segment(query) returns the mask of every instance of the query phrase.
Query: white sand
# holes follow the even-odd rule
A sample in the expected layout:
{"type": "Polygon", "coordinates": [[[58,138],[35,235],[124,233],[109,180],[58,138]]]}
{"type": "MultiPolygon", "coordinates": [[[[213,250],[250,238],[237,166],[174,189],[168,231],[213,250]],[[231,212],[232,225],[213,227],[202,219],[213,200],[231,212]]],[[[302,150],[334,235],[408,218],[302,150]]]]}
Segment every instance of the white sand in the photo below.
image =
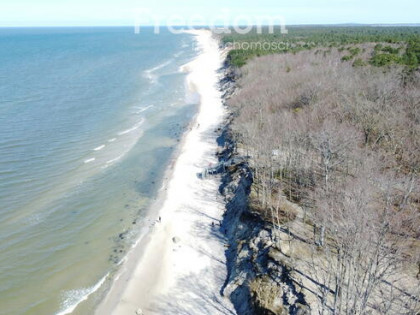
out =
{"type": "Polygon", "coordinates": [[[202,52],[194,61],[183,68],[189,72],[188,79],[189,86],[199,93],[201,101],[200,109],[195,124],[185,137],[181,146],[181,151],[173,166],[166,193],[161,201],[160,209],[156,217],[161,216],[163,221],[155,224],[141,240],[129,255],[122,268],[122,273],[114,283],[109,293],[97,310],[97,314],[135,314],[140,308],[145,315],[152,314],[235,314],[234,309],[229,300],[220,295],[220,290],[226,278],[225,240],[217,225],[212,227],[212,222],[217,223],[221,220],[224,209],[222,198],[218,193],[219,182],[216,178],[201,180],[197,176],[208,164],[217,162],[215,155],[217,135],[214,131],[222,121],[224,114],[220,93],[217,86],[219,78],[217,71],[222,63],[222,55],[215,40],[213,40],[209,31],[195,31],[197,42],[202,52]],[[179,238],[179,242],[173,242],[174,237],[179,238]]]}

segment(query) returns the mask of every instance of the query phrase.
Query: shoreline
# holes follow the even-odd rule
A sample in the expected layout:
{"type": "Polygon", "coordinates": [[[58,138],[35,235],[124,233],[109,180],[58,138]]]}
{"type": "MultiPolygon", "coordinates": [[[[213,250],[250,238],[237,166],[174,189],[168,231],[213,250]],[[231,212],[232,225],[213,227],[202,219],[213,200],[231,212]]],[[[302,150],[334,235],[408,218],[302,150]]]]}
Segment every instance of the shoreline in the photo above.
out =
{"type": "Polygon", "coordinates": [[[191,128],[183,136],[179,149],[165,172],[163,184],[154,203],[145,219],[145,229],[128,255],[112,284],[110,289],[96,309],[95,314],[128,314],[143,313],[147,314],[167,312],[225,313],[229,314],[233,313],[233,307],[229,300],[220,296],[215,298],[216,293],[219,294],[225,280],[227,271],[224,252],[225,237],[212,225],[221,221],[224,209],[222,197],[218,193],[219,182],[215,179],[200,180],[196,175],[209,164],[218,162],[215,154],[217,146],[215,130],[222,124],[225,113],[222,103],[221,94],[218,88],[219,76],[218,71],[221,67],[224,59],[216,41],[209,30],[188,32],[194,36],[202,52],[192,61],[184,66],[182,70],[188,70],[187,84],[196,93],[200,95],[200,102],[198,111],[191,123],[191,128]],[[203,288],[196,288],[200,281],[209,294],[204,295],[203,288]],[[158,210],[152,214],[153,208],[158,210]]]}

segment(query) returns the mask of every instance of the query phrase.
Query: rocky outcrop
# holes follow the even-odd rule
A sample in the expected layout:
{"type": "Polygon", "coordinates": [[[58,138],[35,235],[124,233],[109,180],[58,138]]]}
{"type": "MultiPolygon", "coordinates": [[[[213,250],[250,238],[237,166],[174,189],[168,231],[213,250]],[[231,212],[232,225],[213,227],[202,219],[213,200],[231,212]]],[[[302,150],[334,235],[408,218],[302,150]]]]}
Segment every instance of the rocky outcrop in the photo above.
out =
{"type": "MultiPolygon", "coordinates": [[[[233,303],[238,314],[242,315],[255,314],[273,314],[277,315],[284,314],[310,314],[310,310],[300,289],[291,275],[291,269],[285,260],[278,241],[272,241],[276,239],[274,229],[271,223],[267,222],[257,213],[251,211],[248,205],[248,199],[253,179],[252,173],[246,162],[245,162],[228,169],[223,175],[220,190],[225,199],[226,209],[221,227],[228,240],[228,247],[226,251],[228,274],[224,285],[221,290],[221,294],[230,298],[233,303]]],[[[218,140],[220,146],[224,148],[219,154],[219,160],[226,161],[236,155],[235,144],[229,126],[234,117],[230,116],[218,140]]],[[[233,93],[234,86],[232,77],[221,82],[224,95],[228,96],[233,93]]]]}

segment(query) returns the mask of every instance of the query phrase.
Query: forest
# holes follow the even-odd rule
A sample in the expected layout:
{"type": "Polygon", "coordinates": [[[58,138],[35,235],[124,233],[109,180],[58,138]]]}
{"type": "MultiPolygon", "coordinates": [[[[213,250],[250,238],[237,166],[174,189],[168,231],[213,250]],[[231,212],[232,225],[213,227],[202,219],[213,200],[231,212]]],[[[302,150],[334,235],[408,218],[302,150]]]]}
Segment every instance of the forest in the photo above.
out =
{"type": "Polygon", "coordinates": [[[249,205],[276,228],[286,228],[291,236],[291,268],[306,275],[320,314],[419,314],[420,310],[420,78],[420,28],[340,27],[296,27],[289,29],[289,34],[249,35],[231,34],[224,37],[222,42],[281,41],[285,47],[283,51],[230,50],[228,59],[235,75],[237,89],[227,102],[234,118],[231,126],[239,154],[250,157],[249,164],[253,173],[253,181],[249,205]],[[297,205],[300,210],[290,206],[290,202],[297,205]]]}
{"type": "MultiPolygon", "coordinates": [[[[389,27],[355,26],[350,27],[340,26],[331,27],[325,26],[289,26],[287,29],[288,34],[281,34],[280,28],[274,28],[274,32],[270,33],[268,29],[262,29],[259,35],[256,28],[252,29],[248,34],[239,34],[234,32],[234,30],[230,30],[231,34],[228,34],[222,37],[222,41],[223,45],[235,48],[229,51],[229,56],[231,64],[237,67],[245,66],[246,61],[252,57],[278,53],[295,53],[304,50],[310,50],[316,48],[328,48],[327,53],[333,48],[342,50],[351,49],[352,46],[365,43],[381,43],[367,61],[372,64],[381,66],[395,63],[406,65],[412,68],[418,67],[420,60],[420,27],[389,27]],[[259,46],[243,49],[242,50],[241,43],[270,43],[272,46],[267,48],[259,46]],[[240,49],[235,49],[237,45],[240,49]]],[[[354,50],[349,52],[348,56],[349,60],[358,55],[360,51],[354,50]]]]}

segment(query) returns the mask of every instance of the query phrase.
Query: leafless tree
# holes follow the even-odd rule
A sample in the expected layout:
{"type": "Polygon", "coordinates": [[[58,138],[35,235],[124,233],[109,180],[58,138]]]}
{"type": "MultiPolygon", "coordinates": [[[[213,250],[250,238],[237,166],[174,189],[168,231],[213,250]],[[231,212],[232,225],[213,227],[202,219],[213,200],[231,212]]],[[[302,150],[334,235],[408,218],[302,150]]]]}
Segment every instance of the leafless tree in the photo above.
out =
{"type": "Polygon", "coordinates": [[[402,69],[396,66],[385,71],[370,66],[355,68],[348,63],[342,63],[340,52],[332,50],[330,54],[315,54],[311,51],[257,58],[243,68],[239,83],[240,91],[228,102],[236,116],[232,129],[239,135],[241,150],[250,155],[255,181],[253,187],[260,210],[267,212],[274,225],[279,226],[281,197],[304,206],[316,232],[310,263],[313,277],[318,285],[322,313],[345,314],[362,314],[373,311],[383,314],[394,314],[400,311],[413,315],[419,307],[419,300],[420,254],[420,200],[419,196],[420,148],[420,77],[415,73],[409,82],[404,78],[402,69]]]}

